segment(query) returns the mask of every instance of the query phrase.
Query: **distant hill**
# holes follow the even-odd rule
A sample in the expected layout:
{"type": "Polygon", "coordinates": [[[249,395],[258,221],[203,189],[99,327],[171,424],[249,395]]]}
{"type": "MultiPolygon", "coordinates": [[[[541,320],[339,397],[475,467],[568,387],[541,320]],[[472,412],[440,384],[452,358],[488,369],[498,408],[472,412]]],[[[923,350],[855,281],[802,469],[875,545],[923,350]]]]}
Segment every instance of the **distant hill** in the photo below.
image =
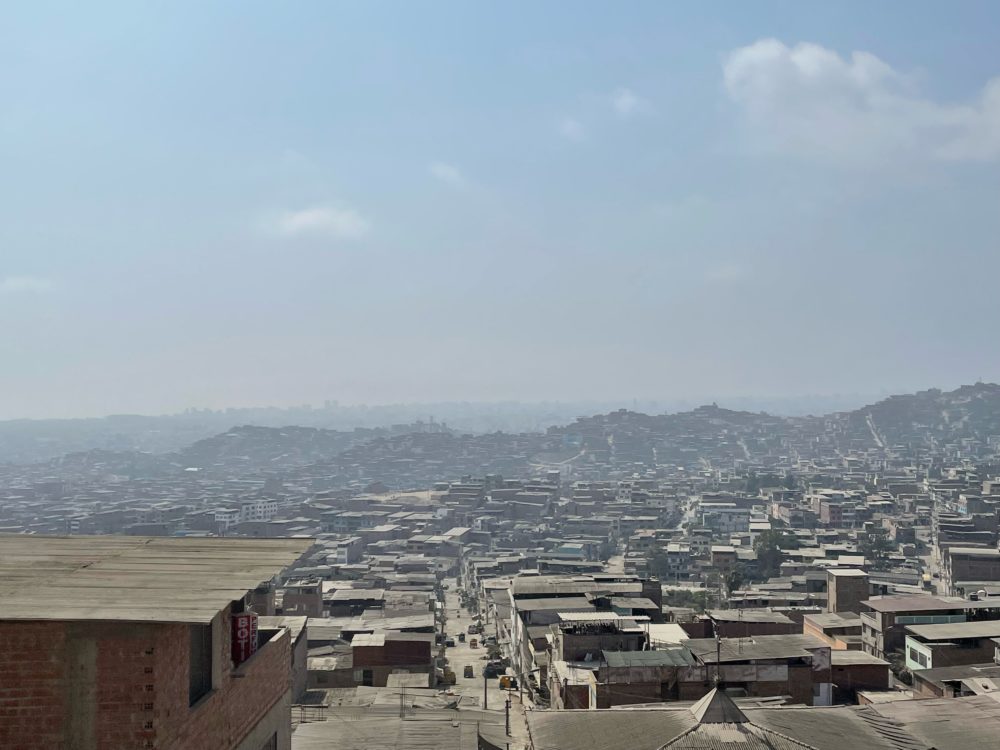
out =
{"type": "Polygon", "coordinates": [[[331,459],[358,444],[391,434],[391,430],[377,429],[361,429],[345,432],[308,427],[290,426],[278,428],[244,425],[199,441],[171,455],[172,460],[186,468],[210,469],[214,467],[237,468],[242,465],[255,470],[277,469],[310,464],[331,459]]]}
{"type": "Polygon", "coordinates": [[[888,447],[895,445],[930,445],[957,441],[966,438],[983,440],[992,435],[1000,436],[1000,385],[989,383],[975,383],[948,392],[932,389],[912,394],[894,396],[843,415],[853,437],[871,437],[874,443],[876,438],[888,447]]]}
{"type": "MultiPolygon", "coordinates": [[[[308,426],[268,427],[247,424],[197,438],[167,450],[147,449],[151,443],[159,447],[155,418],[115,418],[108,422],[121,430],[112,437],[88,431],[88,419],[74,425],[66,439],[72,444],[96,440],[102,445],[88,450],[73,450],[46,463],[55,475],[106,474],[157,477],[192,469],[229,476],[308,467],[328,469],[334,475],[378,480],[386,473],[417,484],[463,474],[505,473],[510,477],[542,468],[558,468],[560,464],[635,466],[637,471],[654,464],[694,465],[701,461],[723,466],[742,461],[776,460],[778,456],[829,457],[851,451],[901,447],[934,449],[969,438],[981,442],[1000,434],[1000,385],[979,383],[947,392],[933,389],[912,394],[893,396],[855,410],[819,416],[789,417],[729,409],[713,404],[686,411],[654,415],[624,409],[583,417],[543,432],[459,434],[438,423],[426,422],[342,431],[308,426]]],[[[25,447],[0,425],[0,455],[13,463],[29,463],[22,458],[54,450],[64,443],[50,441],[31,422],[21,424],[33,440],[25,447]]],[[[199,422],[196,414],[180,420],[168,443],[182,434],[203,432],[213,421],[199,422]]]]}

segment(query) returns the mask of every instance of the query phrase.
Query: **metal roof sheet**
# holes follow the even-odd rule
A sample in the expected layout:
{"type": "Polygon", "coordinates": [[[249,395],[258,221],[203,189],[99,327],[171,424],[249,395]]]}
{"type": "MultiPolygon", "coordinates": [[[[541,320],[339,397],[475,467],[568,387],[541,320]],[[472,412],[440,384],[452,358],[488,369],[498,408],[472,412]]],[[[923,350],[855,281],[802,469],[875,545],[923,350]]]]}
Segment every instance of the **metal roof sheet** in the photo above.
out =
{"type": "Polygon", "coordinates": [[[915,625],[907,625],[907,630],[916,637],[930,641],[937,641],[953,639],[974,638],[991,638],[1000,637],[1000,621],[979,621],[973,622],[915,625]]]}
{"type": "Polygon", "coordinates": [[[648,651],[603,651],[603,658],[609,668],[620,668],[650,666],[686,666],[695,664],[696,660],[688,649],[681,647],[648,651]]]}

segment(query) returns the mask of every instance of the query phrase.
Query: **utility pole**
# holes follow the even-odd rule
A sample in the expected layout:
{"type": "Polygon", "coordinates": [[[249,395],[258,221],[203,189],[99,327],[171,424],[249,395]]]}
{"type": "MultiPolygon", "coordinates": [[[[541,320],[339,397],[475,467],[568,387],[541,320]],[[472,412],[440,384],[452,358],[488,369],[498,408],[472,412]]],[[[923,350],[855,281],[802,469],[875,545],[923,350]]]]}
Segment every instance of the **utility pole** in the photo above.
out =
{"type": "Polygon", "coordinates": [[[712,618],[711,620],[713,627],[716,649],[716,673],[714,686],[717,690],[721,683],[721,639],[717,622],[712,618]]]}
{"type": "Polygon", "coordinates": [[[483,706],[484,710],[488,709],[488,679],[484,673],[483,680],[484,678],[484,697],[483,706]]]}
{"type": "Polygon", "coordinates": [[[511,700],[509,691],[508,690],[507,698],[505,706],[505,715],[506,735],[511,736],[510,720],[510,716],[511,700]]]}

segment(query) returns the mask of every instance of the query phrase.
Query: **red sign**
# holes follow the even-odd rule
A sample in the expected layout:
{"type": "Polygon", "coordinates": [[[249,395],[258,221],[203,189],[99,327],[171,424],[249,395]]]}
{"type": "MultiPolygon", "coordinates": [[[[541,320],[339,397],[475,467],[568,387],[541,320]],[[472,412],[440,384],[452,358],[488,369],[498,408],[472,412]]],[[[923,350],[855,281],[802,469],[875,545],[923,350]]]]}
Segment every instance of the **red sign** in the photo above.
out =
{"type": "Polygon", "coordinates": [[[232,662],[237,666],[247,660],[257,649],[257,614],[250,612],[232,614],[232,629],[231,648],[232,662]]]}

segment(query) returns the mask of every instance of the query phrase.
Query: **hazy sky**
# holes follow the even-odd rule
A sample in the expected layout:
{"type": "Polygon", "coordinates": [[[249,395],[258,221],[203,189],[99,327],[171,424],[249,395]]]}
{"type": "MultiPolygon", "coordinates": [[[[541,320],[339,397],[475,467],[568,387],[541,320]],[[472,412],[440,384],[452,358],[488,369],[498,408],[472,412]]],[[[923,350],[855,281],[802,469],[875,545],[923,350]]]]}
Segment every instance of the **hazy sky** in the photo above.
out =
{"type": "Polygon", "coordinates": [[[1000,378],[1000,5],[993,2],[732,3],[434,2],[129,2],[7,3],[0,15],[0,417],[62,416],[313,401],[359,402],[713,397],[901,390],[1000,378]]]}

